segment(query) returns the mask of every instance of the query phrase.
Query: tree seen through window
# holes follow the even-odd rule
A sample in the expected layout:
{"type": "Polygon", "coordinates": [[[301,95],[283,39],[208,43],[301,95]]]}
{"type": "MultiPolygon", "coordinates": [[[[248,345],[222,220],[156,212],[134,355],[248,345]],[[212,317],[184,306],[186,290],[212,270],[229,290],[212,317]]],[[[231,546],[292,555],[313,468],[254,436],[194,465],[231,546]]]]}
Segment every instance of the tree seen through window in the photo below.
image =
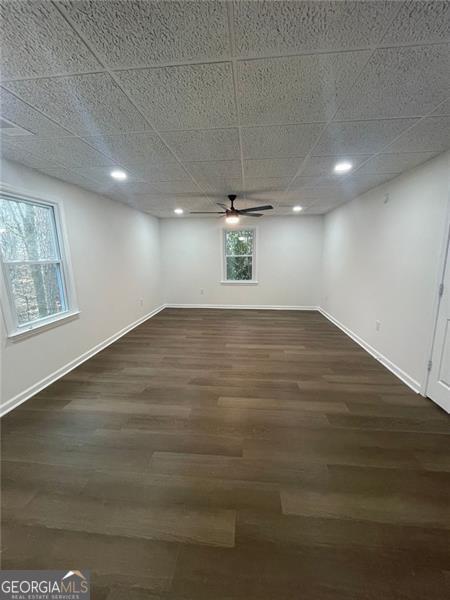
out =
{"type": "Polygon", "coordinates": [[[233,281],[249,281],[253,279],[254,245],[254,230],[250,229],[242,229],[240,230],[229,230],[225,231],[225,252],[226,280],[233,281]]]}

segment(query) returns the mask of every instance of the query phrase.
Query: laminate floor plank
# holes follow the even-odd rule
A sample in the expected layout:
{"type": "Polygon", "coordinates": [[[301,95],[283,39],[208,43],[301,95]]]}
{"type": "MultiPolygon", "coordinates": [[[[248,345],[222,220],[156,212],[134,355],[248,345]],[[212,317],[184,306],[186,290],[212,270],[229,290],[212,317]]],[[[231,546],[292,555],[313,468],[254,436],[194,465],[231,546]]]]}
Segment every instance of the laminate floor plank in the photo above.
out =
{"type": "Polygon", "coordinates": [[[264,600],[291,600],[295,598],[307,598],[311,600],[373,600],[383,598],[422,599],[431,597],[445,600],[448,590],[444,575],[439,567],[433,568],[427,563],[426,568],[414,570],[405,556],[401,561],[394,562],[374,552],[348,551],[319,547],[296,548],[258,541],[238,544],[233,550],[218,548],[181,548],[171,589],[175,598],[238,600],[253,598],[264,600]]]}
{"type": "Polygon", "coordinates": [[[230,408],[241,408],[289,411],[299,411],[310,412],[349,413],[349,408],[342,402],[317,402],[298,399],[299,400],[280,400],[276,398],[259,398],[225,397],[219,397],[217,404],[219,407],[230,408]]]}
{"type": "Polygon", "coordinates": [[[144,539],[193,543],[229,547],[234,545],[236,511],[227,509],[208,509],[204,507],[200,510],[181,507],[148,507],[112,502],[99,502],[88,496],[66,496],[62,494],[50,494],[38,493],[26,506],[23,516],[16,519],[22,524],[49,527],[56,529],[144,539]]]}
{"type": "MultiPolygon", "coordinates": [[[[179,552],[179,544],[142,539],[51,528],[35,525],[25,525],[19,522],[9,522],[3,529],[3,541],[4,553],[2,557],[2,569],[67,569],[69,565],[76,564],[81,570],[90,568],[92,581],[98,586],[105,587],[120,585],[132,587],[138,586],[156,592],[162,592],[170,589],[179,552]]],[[[93,600],[97,600],[97,596],[93,595],[93,600]]]]}
{"type": "Polygon", "coordinates": [[[370,496],[363,494],[312,491],[298,488],[286,488],[281,491],[281,500],[283,513],[289,515],[297,515],[315,517],[364,520],[375,522],[410,525],[417,524],[434,528],[450,528],[450,512],[449,507],[425,498],[413,499],[407,498],[390,493],[370,496]]]}
{"type": "Polygon", "coordinates": [[[302,459],[313,464],[336,465],[375,466],[398,468],[420,467],[419,458],[409,450],[397,449],[394,453],[392,449],[373,446],[365,446],[353,444],[338,444],[324,437],[322,444],[295,443],[291,445],[288,440],[279,439],[268,445],[266,440],[245,438],[243,453],[244,458],[286,461],[292,461],[296,455],[301,455],[302,459]]]}
{"type": "Polygon", "coordinates": [[[318,312],[253,310],[165,309],[5,416],[2,421],[2,569],[91,569],[92,600],[425,600],[447,600],[450,596],[450,477],[448,417],[429,400],[412,391],[318,312]]]}
{"type": "Polygon", "coordinates": [[[251,481],[239,479],[225,479],[194,476],[170,475],[155,473],[141,474],[103,470],[92,474],[83,490],[83,496],[100,499],[104,501],[110,500],[134,505],[157,506],[167,507],[181,506],[199,509],[203,508],[240,510],[247,509],[280,513],[281,509],[279,487],[278,483],[251,481]]]}
{"type": "Polygon", "coordinates": [[[222,456],[192,455],[161,452],[155,452],[152,456],[150,464],[150,472],[165,474],[226,479],[240,479],[248,481],[273,482],[273,483],[294,482],[305,485],[309,483],[328,479],[328,469],[323,465],[312,465],[300,459],[288,462],[227,457],[222,456]]]}
{"type": "Polygon", "coordinates": [[[385,559],[414,561],[420,569],[429,564],[437,569],[445,569],[448,564],[448,551],[449,531],[444,529],[433,528],[350,519],[331,519],[324,517],[279,514],[274,512],[270,514],[247,509],[240,510],[236,528],[236,543],[273,543],[282,547],[291,546],[304,548],[319,547],[332,549],[336,552],[344,551],[373,553],[375,559],[377,555],[385,559]]]}

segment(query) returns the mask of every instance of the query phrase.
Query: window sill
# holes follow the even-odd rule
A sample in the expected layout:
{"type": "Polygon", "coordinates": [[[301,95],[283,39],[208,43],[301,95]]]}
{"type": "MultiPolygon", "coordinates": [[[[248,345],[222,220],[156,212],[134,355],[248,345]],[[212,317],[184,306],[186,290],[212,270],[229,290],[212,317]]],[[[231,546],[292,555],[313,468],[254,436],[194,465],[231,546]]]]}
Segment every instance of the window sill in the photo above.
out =
{"type": "Polygon", "coordinates": [[[64,313],[56,317],[50,321],[47,321],[43,323],[33,325],[29,328],[25,329],[21,329],[8,334],[7,338],[15,342],[52,328],[79,317],[80,312],[78,309],[73,311],[64,313]]]}
{"type": "Polygon", "coordinates": [[[219,282],[223,285],[257,285],[259,281],[255,280],[222,280],[219,282]]]}

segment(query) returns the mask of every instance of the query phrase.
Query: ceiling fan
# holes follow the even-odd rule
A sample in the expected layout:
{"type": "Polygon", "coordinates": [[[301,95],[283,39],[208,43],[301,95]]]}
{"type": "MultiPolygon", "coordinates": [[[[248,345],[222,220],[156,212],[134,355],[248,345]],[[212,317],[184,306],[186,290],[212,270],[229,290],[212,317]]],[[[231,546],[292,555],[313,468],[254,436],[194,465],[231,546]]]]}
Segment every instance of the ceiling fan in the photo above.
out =
{"type": "Polygon", "coordinates": [[[228,224],[235,224],[239,222],[239,216],[258,217],[264,216],[256,211],[264,211],[273,209],[273,206],[269,205],[265,205],[243,209],[238,209],[233,206],[237,196],[231,193],[228,197],[232,206],[228,207],[221,203],[217,203],[217,205],[223,208],[223,211],[191,211],[190,214],[215,214],[226,215],[226,220],[228,224]]]}

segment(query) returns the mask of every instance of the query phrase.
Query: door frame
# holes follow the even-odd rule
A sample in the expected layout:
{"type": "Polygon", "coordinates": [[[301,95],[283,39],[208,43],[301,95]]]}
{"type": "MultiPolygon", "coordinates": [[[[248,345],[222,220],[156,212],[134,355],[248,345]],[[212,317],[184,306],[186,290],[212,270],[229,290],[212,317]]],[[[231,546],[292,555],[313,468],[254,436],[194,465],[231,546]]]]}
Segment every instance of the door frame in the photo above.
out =
{"type": "Polygon", "coordinates": [[[427,346],[426,357],[424,368],[424,375],[422,379],[423,382],[420,388],[420,394],[426,397],[429,388],[430,374],[428,367],[429,362],[432,358],[438,321],[440,302],[439,288],[445,275],[446,260],[448,255],[448,260],[450,260],[450,182],[449,180],[448,191],[448,198],[446,216],[444,223],[443,233],[439,258],[439,267],[436,278],[432,314],[432,327],[431,332],[427,346]]]}

